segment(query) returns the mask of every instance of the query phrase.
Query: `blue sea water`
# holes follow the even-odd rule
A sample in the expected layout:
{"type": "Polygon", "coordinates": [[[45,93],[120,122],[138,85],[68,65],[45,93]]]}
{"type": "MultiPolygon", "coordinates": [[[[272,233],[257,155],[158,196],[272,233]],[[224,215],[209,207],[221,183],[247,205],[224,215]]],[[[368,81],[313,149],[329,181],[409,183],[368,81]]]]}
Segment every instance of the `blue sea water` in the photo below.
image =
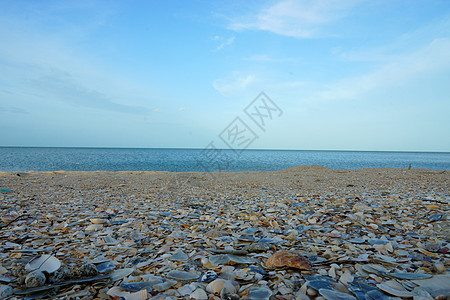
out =
{"type": "Polygon", "coordinates": [[[414,168],[445,170],[450,170],[450,152],[392,152],[350,151],[264,150],[245,150],[239,155],[230,150],[205,151],[201,149],[119,148],[57,148],[23,147],[0,147],[0,171],[54,171],[58,170],[75,171],[174,171],[179,172],[224,170],[229,171],[274,171],[302,165],[319,165],[335,169],[386,168],[408,168],[409,164],[414,168]]]}

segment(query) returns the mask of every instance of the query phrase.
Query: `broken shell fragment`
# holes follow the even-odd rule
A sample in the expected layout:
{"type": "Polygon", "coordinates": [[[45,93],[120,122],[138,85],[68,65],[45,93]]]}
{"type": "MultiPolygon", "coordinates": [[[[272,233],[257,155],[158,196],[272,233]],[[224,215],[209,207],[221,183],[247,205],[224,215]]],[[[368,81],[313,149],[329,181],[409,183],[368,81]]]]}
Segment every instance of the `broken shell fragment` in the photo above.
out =
{"type": "Polygon", "coordinates": [[[304,270],[311,270],[312,266],[311,262],[305,257],[295,252],[291,251],[279,251],[272,255],[266,262],[266,267],[270,268],[275,267],[290,267],[299,269],[304,270]]]}
{"type": "Polygon", "coordinates": [[[25,270],[28,272],[38,270],[42,272],[44,271],[48,273],[52,273],[59,269],[61,266],[61,262],[54,256],[46,254],[45,254],[34,258],[25,265],[25,270]]]}

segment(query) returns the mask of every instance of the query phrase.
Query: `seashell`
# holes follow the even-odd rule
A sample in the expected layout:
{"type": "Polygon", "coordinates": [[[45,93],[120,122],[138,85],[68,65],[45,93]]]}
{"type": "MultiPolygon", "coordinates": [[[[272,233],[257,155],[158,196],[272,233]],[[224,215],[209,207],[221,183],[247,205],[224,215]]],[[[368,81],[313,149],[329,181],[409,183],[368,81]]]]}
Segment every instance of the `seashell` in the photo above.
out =
{"type": "Polygon", "coordinates": [[[229,256],[226,254],[222,254],[218,255],[214,255],[210,256],[209,260],[210,262],[213,266],[217,266],[225,264],[226,264],[231,261],[230,260],[229,256]]]}
{"type": "Polygon", "coordinates": [[[234,272],[235,278],[239,279],[243,279],[247,277],[249,269],[247,268],[245,269],[239,269],[234,272]]]}
{"type": "Polygon", "coordinates": [[[84,263],[82,264],[76,265],[72,267],[70,271],[70,275],[73,277],[89,277],[98,275],[99,272],[94,264],[90,263],[84,263]]]}
{"type": "Polygon", "coordinates": [[[173,280],[164,280],[163,282],[159,283],[153,285],[153,289],[156,291],[164,291],[168,289],[177,284],[177,281],[173,280]]]}
{"type": "Polygon", "coordinates": [[[357,299],[353,296],[349,294],[336,291],[337,290],[325,289],[319,289],[319,294],[323,296],[325,299],[330,300],[355,300],[357,299]]]}
{"type": "Polygon", "coordinates": [[[107,273],[115,269],[115,265],[110,262],[111,261],[107,261],[95,265],[99,273],[107,273]]]}
{"type": "Polygon", "coordinates": [[[38,270],[42,272],[44,271],[51,274],[57,270],[61,267],[61,262],[54,256],[46,254],[45,254],[34,258],[28,262],[25,266],[25,270],[29,272],[33,271],[38,270]]]}
{"type": "Polygon", "coordinates": [[[266,262],[266,267],[270,268],[275,267],[285,267],[283,266],[290,267],[305,270],[311,270],[312,266],[311,262],[305,257],[295,252],[289,251],[279,251],[272,255],[266,262]]]}
{"type": "Polygon", "coordinates": [[[411,280],[416,279],[425,279],[430,278],[433,276],[430,274],[410,273],[401,273],[395,272],[393,273],[388,273],[386,274],[390,276],[399,279],[411,280]]]}
{"type": "Polygon", "coordinates": [[[190,298],[193,299],[191,298],[198,300],[208,300],[208,297],[206,293],[203,289],[199,288],[198,288],[190,294],[190,298]]]}
{"type": "Polygon", "coordinates": [[[120,286],[123,289],[127,291],[136,292],[143,290],[152,290],[154,283],[155,282],[144,281],[140,281],[142,282],[137,282],[121,283],[120,286]]]}
{"type": "Polygon", "coordinates": [[[167,275],[167,277],[173,279],[177,280],[186,281],[194,280],[199,278],[199,275],[194,274],[194,273],[182,271],[175,270],[171,270],[167,275]]]}
{"type": "Polygon", "coordinates": [[[181,250],[178,250],[175,254],[170,257],[169,259],[175,261],[187,261],[188,259],[188,255],[181,250]]]}
{"type": "Polygon", "coordinates": [[[221,299],[226,300],[240,300],[241,298],[238,294],[232,293],[223,293],[225,294],[221,295],[221,299]]]}
{"type": "Polygon", "coordinates": [[[67,268],[63,267],[61,267],[56,271],[54,272],[50,278],[50,282],[53,283],[61,282],[62,281],[68,277],[69,277],[70,273],[70,272],[67,268]]]}
{"type": "Polygon", "coordinates": [[[418,287],[415,287],[412,291],[418,295],[414,297],[414,300],[433,300],[433,298],[427,291],[422,288],[418,287]]]}
{"type": "Polygon", "coordinates": [[[9,297],[13,294],[13,288],[7,285],[0,285],[0,297],[1,299],[5,299],[9,297]]]}
{"type": "Polygon", "coordinates": [[[219,278],[216,279],[208,284],[206,288],[206,291],[213,294],[217,296],[219,296],[226,282],[226,280],[219,278]]]}
{"type": "Polygon", "coordinates": [[[362,268],[364,271],[368,273],[379,274],[381,273],[382,274],[388,273],[388,270],[382,266],[381,265],[371,264],[366,264],[368,265],[363,265],[362,268]]]}
{"type": "Polygon", "coordinates": [[[200,276],[199,281],[202,282],[208,283],[212,281],[218,277],[217,273],[215,271],[209,270],[200,276]]]}
{"type": "MultiPolygon", "coordinates": [[[[220,295],[221,299],[234,299],[235,296],[234,296],[238,289],[237,288],[233,283],[233,281],[229,280],[225,280],[225,282],[223,286],[221,292],[220,290],[220,295]]],[[[237,299],[239,299],[238,297],[237,299]]]]}
{"type": "Polygon", "coordinates": [[[258,242],[259,243],[253,243],[244,247],[243,250],[250,252],[265,252],[271,249],[271,248],[270,244],[266,243],[262,243],[258,242]]]}
{"type": "Polygon", "coordinates": [[[126,300],[147,300],[149,296],[147,291],[148,290],[144,289],[143,290],[133,293],[130,294],[125,297],[126,300]]]}
{"type": "Polygon", "coordinates": [[[120,280],[132,274],[134,270],[133,268],[126,268],[124,269],[120,269],[115,271],[109,275],[111,279],[113,282],[116,281],[120,280]]]}
{"type": "Polygon", "coordinates": [[[447,274],[443,275],[434,275],[432,278],[416,280],[412,280],[412,282],[419,286],[428,292],[431,296],[435,298],[439,296],[443,296],[450,297],[450,274],[447,274]]]}
{"type": "Polygon", "coordinates": [[[384,282],[382,283],[377,285],[378,288],[389,294],[400,297],[413,297],[418,295],[408,291],[400,284],[397,281],[393,280],[391,281],[384,282]]]}
{"type": "Polygon", "coordinates": [[[365,298],[365,299],[382,300],[395,300],[399,298],[397,298],[391,297],[377,289],[373,290],[371,290],[366,293],[365,298]]]}
{"type": "Polygon", "coordinates": [[[437,262],[433,264],[433,271],[437,273],[444,274],[446,271],[446,267],[444,266],[445,265],[439,262],[437,262]]]}
{"type": "Polygon", "coordinates": [[[130,295],[130,293],[125,291],[119,287],[117,286],[115,286],[111,288],[105,293],[108,295],[112,297],[116,297],[125,298],[130,295]]]}
{"type": "Polygon", "coordinates": [[[347,272],[344,272],[341,276],[339,280],[342,284],[347,285],[349,284],[347,283],[351,283],[354,279],[354,275],[353,277],[349,271],[345,271],[347,272]]]}
{"type": "Polygon", "coordinates": [[[46,281],[46,279],[45,274],[38,270],[35,270],[27,275],[25,279],[25,285],[28,287],[38,287],[44,285],[46,281]]]}
{"type": "Polygon", "coordinates": [[[197,288],[197,286],[193,284],[186,284],[177,289],[177,291],[181,296],[190,295],[191,295],[193,291],[197,288]]]}
{"type": "Polygon", "coordinates": [[[98,218],[92,218],[94,219],[90,219],[90,222],[94,224],[104,224],[108,221],[106,219],[98,218]]]}
{"type": "Polygon", "coordinates": [[[273,293],[272,292],[268,287],[262,286],[264,287],[259,287],[253,288],[249,291],[249,295],[248,299],[256,300],[258,299],[265,300],[269,300],[273,293]]]}
{"type": "Polygon", "coordinates": [[[244,256],[240,256],[236,255],[228,254],[228,259],[229,257],[230,262],[238,264],[252,264],[256,263],[256,260],[252,258],[244,256]]]}
{"type": "Polygon", "coordinates": [[[102,225],[98,224],[92,224],[88,226],[85,229],[86,232],[93,232],[101,230],[103,227],[102,225]]]}
{"type": "Polygon", "coordinates": [[[65,222],[61,222],[60,224],[59,222],[56,226],[55,225],[53,229],[56,230],[60,230],[65,228],[69,225],[65,222]]]}
{"type": "Polygon", "coordinates": [[[350,240],[348,240],[348,242],[356,244],[362,244],[366,242],[366,240],[362,238],[354,238],[350,240]]]}
{"type": "Polygon", "coordinates": [[[255,242],[256,240],[254,235],[250,234],[243,234],[238,237],[238,240],[242,241],[255,242]]]}

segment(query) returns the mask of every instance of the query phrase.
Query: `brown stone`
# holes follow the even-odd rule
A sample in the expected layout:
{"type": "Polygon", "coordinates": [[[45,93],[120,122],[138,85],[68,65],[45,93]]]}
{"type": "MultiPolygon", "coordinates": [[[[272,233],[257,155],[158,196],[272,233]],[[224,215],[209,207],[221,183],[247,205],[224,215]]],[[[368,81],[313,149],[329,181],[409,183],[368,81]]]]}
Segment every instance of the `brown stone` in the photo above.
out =
{"type": "Polygon", "coordinates": [[[266,267],[270,268],[275,267],[290,267],[305,270],[311,270],[312,266],[311,262],[305,257],[295,252],[291,251],[279,251],[274,254],[268,259],[266,263],[266,267]]]}

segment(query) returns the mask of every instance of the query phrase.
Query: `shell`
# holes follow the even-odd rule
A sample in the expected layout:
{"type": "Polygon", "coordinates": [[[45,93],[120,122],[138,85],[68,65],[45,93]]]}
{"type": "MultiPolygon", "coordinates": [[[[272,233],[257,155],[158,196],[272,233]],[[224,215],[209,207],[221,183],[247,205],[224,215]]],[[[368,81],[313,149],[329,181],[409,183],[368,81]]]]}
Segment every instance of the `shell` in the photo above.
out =
{"type": "Polygon", "coordinates": [[[98,224],[92,224],[88,226],[85,229],[86,232],[93,232],[101,230],[103,227],[102,225],[98,224]]]}
{"type": "Polygon", "coordinates": [[[28,274],[25,279],[25,285],[28,287],[37,287],[41,286],[45,284],[46,278],[44,274],[41,271],[37,270],[28,274]]]}
{"type": "Polygon", "coordinates": [[[98,275],[99,272],[94,264],[90,263],[82,263],[84,264],[73,265],[70,271],[70,275],[73,277],[89,277],[98,275]]]}
{"type": "Polygon", "coordinates": [[[13,290],[12,287],[5,285],[0,285],[0,297],[1,299],[5,299],[9,297],[13,294],[13,290]]]}
{"type": "Polygon", "coordinates": [[[217,273],[211,270],[210,270],[201,275],[201,277],[199,279],[200,282],[203,282],[208,283],[212,281],[218,277],[217,273]]]}
{"type": "Polygon", "coordinates": [[[219,278],[216,279],[208,284],[206,288],[206,291],[213,294],[217,296],[219,296],[226,282],[226,280],[219,278]]]}
{"type": "Polygon", "coordinates": [[[305,257],[295,252],[291,251],[279,251],[273,255],[266,261],[266,265],[268,268],[277,267],[285,267],[283,266],[290,267],[305,270],[311,270],[312,266],[311,262],[305,257]]]}
{"type": "Polygon", "coordinates": [[[25,270],[29,272],[37,270],[52,273],[58,270],[61,266],[61,262],[54,256],[46,254],[42,255],[34,258],[25,265],[25,270]]]}
{"type": "Polygon", "coordinates": [[[113,282],[116,281],[120,280],[130,275],[135,270],[131,268],[124,268],[126,269],[121,269],[117,270],[110,274],[110,277],[113,282]]]}
{"type": "Polygon", "coordinates": [[[128,300],[147,300],[148,298],[148,293],[146,289],[143,289],[143,290],[133,293],[132,293],[125,298],[128,300]]]}
{"type": "Polygon", "coordinates": [[[194,274],[194,273],[182,271],[175,270],[171,270],[167,275],[167,277],[173,279],[183,281],[187,281],[194,280],[199,278],[199,275],[194,274]]]}
{"type": "Polygon", "coordinates": [[[191,293],[190,298],[192,298],[198,300],[207,300],[208,298],[207,294],[206,293],[203,289],[199,288],[196,289],[196,290],[191,293]]]}
{"type": "Polygon", "coordinates": [[[96,224],[104,224],[108,221],[106,219],[96,218],[92,218],[94,219],[90,219],[91,223],[96,224]]]}

